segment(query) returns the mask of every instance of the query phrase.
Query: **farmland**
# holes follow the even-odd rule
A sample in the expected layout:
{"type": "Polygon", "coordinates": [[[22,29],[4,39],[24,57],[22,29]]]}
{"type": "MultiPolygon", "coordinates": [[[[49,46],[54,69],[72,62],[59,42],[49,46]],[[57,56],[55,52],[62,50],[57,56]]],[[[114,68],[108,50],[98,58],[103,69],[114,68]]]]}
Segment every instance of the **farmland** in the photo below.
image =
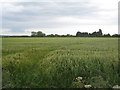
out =
{"type": "Polygon", "coordinates": [[[31,38],[27,37],[29,38],[3,38],[2,41],[2,52],[3,82],[3,88],[75,88],[79,88],[83,87],[84,83],[86,85],[91,85],[97,88],[107,88],[115,86],[113,85],[118,85],[118,79],[119,81],[118,74],[118,39],[116,38],[89,38],[63,37],[65,38],[59,37],[53,38],[48,37],[38,38],[31,38]],[[84,81],[80,82],[79,82],[75,79],[78,77],[82,77],[84,81]]]}

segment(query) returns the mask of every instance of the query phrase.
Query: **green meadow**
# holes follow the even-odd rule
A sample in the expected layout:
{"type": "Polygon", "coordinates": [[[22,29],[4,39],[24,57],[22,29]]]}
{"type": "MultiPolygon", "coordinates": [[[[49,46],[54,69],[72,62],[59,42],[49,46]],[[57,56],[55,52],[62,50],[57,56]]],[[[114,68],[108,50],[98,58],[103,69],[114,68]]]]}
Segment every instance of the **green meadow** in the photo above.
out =
{"type": "Polygon", "coordinates": [[[95,88],[110,88],[118,84],[120,78],[118,76],[118,38],[93,38],[65,37],[59,37],[51,38],[53,37],[33,38],[12,38],[8,37],[10,38],[2,38],[2,67],[3,73],[2,71],[3,78],[2,76],[3,82],[3,88],[83,88],[85,84],[86,85],[90,85],[95,88]],[[78,77],[82,77],[81,81],[77,80],[78,77]]]}

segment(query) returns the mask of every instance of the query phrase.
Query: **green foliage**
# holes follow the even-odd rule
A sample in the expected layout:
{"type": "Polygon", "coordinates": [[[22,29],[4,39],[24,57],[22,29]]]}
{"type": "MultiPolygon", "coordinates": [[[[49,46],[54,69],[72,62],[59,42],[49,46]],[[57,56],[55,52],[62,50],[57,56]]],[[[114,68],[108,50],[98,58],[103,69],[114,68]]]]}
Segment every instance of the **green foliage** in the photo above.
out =
{"type": "Polygon", "coordinates": [[[46,35],[40,31],[36,32],[32,31],[34,32],[31,32],[31,36],[34,37],[44,37],[46,35]]]}
{"type": "Polygon", "coordinates": [[[105,79],[101,76],[95,76],[97,77],[92,77],[90,83],[90,84],[96,88],[101,88],[112,87],[108,85],[111,85],[107,82],[109,81],[103,80],[105,79]]]}
{"type": "Polygon", "coordinates": [[[118,81],[120,79],[118,76],[118,39],[116,38],[63,38],[51,38],[45,37],[47,38],[3,38],[3,46],[2,50],[3,54],[3,88],[81,88],[85,85],[92,85],[93,87],[102,88],[107,88],[112,87],[119,84],[118,81]],[[75,81],[77,77],[83,77],[84,81],[83,82],[79,81],[75,81]]]}
{"type": "Polygon", "coordinates": [[[76,33],[76,37],[102,37],[102,33],[103,34],[101,29],[100,28],[98,32],[96,32],[96,31],[92,33],[84,32],[78,32],[76,33]]]}

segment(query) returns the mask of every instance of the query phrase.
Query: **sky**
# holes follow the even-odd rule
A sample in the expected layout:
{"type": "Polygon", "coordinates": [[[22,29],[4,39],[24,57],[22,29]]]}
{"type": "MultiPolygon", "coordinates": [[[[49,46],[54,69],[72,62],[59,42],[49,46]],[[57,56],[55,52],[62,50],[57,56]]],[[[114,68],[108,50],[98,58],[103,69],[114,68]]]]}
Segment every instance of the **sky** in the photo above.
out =
{"type": "Polygon", "coordinates": [[[102,29],[103,33],[106,34],[110,33],[111,35],[116,33],[117,35],[118,31],[118,0],[65,0],[67,1],[63,0],[1,0],[0,3],[0,34],[3,35],[31,35],[31,32],[34,31],[42,31],[43,33],[50,34],[61,34],[59,35],[65,34],[63,35],[68,34],[75,35],[77,31],[83,32],[87,32],[91,33],[100,29],[102,29]]]}

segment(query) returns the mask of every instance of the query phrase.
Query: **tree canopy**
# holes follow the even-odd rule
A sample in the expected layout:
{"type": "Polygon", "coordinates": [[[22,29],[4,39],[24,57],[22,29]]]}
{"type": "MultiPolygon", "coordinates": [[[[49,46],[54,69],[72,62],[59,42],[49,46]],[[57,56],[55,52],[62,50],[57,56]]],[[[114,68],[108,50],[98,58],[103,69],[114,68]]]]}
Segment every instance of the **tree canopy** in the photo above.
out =
{"type": "Polygon", "coordinates": [[[31,36],[34,37],[44,37],[45,35],[45,33],[40,32],[42,31],[34,32],[35,31],[31,32],[31,36]]]}
{"type": "Polygon", "coordinates": [[[107,33],[109,34],[103,34],[101,29],[98,29],[100,30],[96,32],[96,31],[91,33],[85,32],[81,32],[79,31],[75,34],[77,35],[69,35],[71,34],[61,35],[56,34],[44,35],[46,34],[41,31],[33,32],[35,31],[31,32],[31,37],[120,37],[120,34],[109,35],[111,34],[107,33]]]}
{"type": "Polygon", "coordinates": [[[101,29],[100,28],[98,32],[96,32],[96,31],[92,33],[84,32],[78,32],[76,33],[76,37],[101,37],[103,34],[101,29]]]}

